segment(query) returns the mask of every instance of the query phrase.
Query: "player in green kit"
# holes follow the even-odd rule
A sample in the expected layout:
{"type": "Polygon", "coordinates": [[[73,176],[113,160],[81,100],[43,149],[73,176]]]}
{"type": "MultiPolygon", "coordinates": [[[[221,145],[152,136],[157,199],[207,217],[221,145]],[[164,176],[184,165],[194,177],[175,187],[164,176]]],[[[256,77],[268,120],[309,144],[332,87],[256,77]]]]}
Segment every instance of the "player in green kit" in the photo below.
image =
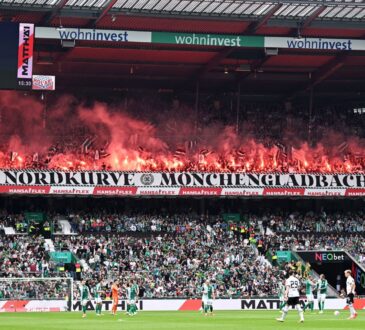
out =
{"type": "Polygon", "coordinates": [[[79,288],[80,292],[80,296],[82,308],[83,315],[82,316],[84,319],[86,316],[86,306],[90,297],[90,290],[85,280],[84,280],[80,282],[82,283],[81,284],[79,288]]]}
{"type": "Polygon", "coordinates": [[[101,296],[103,292],[101,285],[102,281],[100,280],[98,281],[97,281],[93,291],[96,305],[95,309],[96,313],[97,316],[101,316],[102,304],[102,300],[101,296]]]}
{"type": "Polygon", "coordinates": [[[127,288],[127,313],[128,315],[133,316],[137,314],[137,301],[139,292],[139,288],[135,280],[132,280],[129,284],[127,288]]]}
{"type": "Polygon", "coordinates": [[[317,283],[317,296],[319,309],[319,313],[322,314],[324,313],[324,307],[327,293],[328,283],[326,279],[324,274],[322,274],[321,273],[320,278],[317,283]]]}
{"type": "Polygon", "coordinates": [[[315,286],[315,284],[311,276],[308,276],[304,283],[305,285],[305,290],[306,294],[307,302],[304,307],[304,311],[308,308],[310,308],[312,313],[313,313],[314,307],[314,300],[313,289],[315,286]]]}
{"type": "Polygon", "coordinates": [[[213,316],[213,299],[215,299],[215,291],[213,286],[211,285],[209,280],[206,280],[205,284],[203,286],[203,294],[204,310],[205,316],[209,316],[207,315],[213,316]]]}
{"type": "Polygon", "coordinates": [[[285,298],[284,300],[285,290],[285,279],[280,281],[279,280],[278,287],[278,296],[280,303],[279,307],[280,313],[285,306],[286,304],[285,298]]]}
{"type": "Polygon", "coordinates": [[[205,306],[208,299],[208,290],[209,280],[206,280],[203,285],[202,290],[202,309],[204,313],[205,311],[205,306]]]}

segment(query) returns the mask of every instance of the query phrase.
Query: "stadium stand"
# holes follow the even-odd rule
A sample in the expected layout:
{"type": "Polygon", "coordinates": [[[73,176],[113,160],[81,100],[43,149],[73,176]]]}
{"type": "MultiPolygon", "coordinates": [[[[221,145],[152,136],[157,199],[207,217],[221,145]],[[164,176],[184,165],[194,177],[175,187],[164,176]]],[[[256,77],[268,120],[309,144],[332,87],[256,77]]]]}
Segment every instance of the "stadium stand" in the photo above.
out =
{"type": "MultiPolygon", "coordinates": [[[[168,322],[145,321],[160,315],[148,312],[192,310],[197,318],[202,300],[206,307],[226,310],[215,320],[221,329],[272,327],[264,315],[276,322],[270,313],[236,321],[228,308],[235,310],[262,309],[281,309],[283,323],[288,306],[295,305],[303,322],[302,303],[330,298],[328,306],[336,311],[318,321],[335,329],[343,320],[338,311],[349,307],[351,319],[363,316],[365,287],[365,198],[365,36],[364,31],[365,3],[361,0],[285,0],[278,1],[244,0],[0,0],[0,37],[3,47],[0,60],[0,312],[33,311],[83,311],[81,322],[91,310],[122,312],[135,316],[130,308],[146,311],[135,324],[145,324],[152,328],[186,328],[182,317],[168,322]],[[283,282],[293,270],[296,274],[288,288],[293,295],[284,292],[283,282]],[[231,318],[236,324],[224,326],[223,318],[231,318]],[[327,281],[316,282],[324,270],[327,281]],[[139,297],[132,296],[137,290],[132,281],[139,285],[139,297]],[[111,286],[118,278],[121,285],[120,289],[111,286]],[[316,288],[308,283],[309,275],[316,283],[316,288]],[[212,281],[204,293],[203,282],[212,281]],[[101,281],[102,291],[95,287],[101,281]]],[[[4,316],[11,328],[42,328],[36,321],[19,313],[12,317],[4,316]]],[[[62,328],[82,328],[71,313],[59,313],[58,321],[62,328]]],[[[52,327],[57,328],[57,316],[42,315],[45,327],[53,317],[52,327]]],[[[305,314],[310,328],[320,325],[312,316],[305,314]]],[[[99,328],[112,327],[112,315],[107,322],[98,322],[99,328]]],[[[130,327],[124,313],[115,319],[130,327]]],[[[201,322],[193,326],[203,329],[211,325],[201,322]]],[[[319,303],[320,315],[324,308],[324,301],[319,303]]],[[[87,322],[93,322],[93,315],[88,314],[87,322]]]]}
{"type": "MultiPolygon", "coordinates": [[[[271,256],[282,250],[346,250],[357,260],[365,266],[365,233],[362,212],[287,212],[258,214],[245,214],[243,223],[230,223],[223,220],[222,216],[199,216],[193,213],[163,215],[111,212],[104,210],[97,213],[84,211],[72,212],[66,215],[53,215],[55,224],[60,219],[67,219],[73,230],[70,235],[54,234],[53,239],[56,251],[69,251],[75,255],[82,267],[81,276],[92,281],[100,277],[107,279],[109,284],[114,278],[121,276],[122,282],[127,283],[130,279],[137,278],[145,298],[199,297],[200,284],[207,275],[217,283],[217,294],[224,298],[275,296],[277,288],[277,284],[291,265],[278,265],[271,260],[271,256]]],[[[49,248],[41,236],[28,235],[22,228],[16,235],[3,235],[0,242],[1,260],[1,273],[3,277],[35,277],[69,276],[78,278],[75,269],[60,272],[56,264],[49,256],[49,248]]],[[[2,210],[2,226],[21,228],[18,223],[24,223],[24,215],[8,215],[2,210]]],[[[27,293],[31,299],[32,293],[27,293]]]]}
{"type": "MultiPolygon", "coordinates": [[[[73,98],[68,101],[62,100],[48,110],[47,127],[40,133],[43,137],[42,142],[31,137],[32,128],[13,134],[17,129],[9,126],[0,137],[0,167],[13,169],[94,170],[185,171],[243,172],[360,173],[364,172],[365,158],[362,139],[365,135],[364,116],[354,114],[352,106],[346,105],[318,106],[315,110],[315,115],[308,124],[308,114],[303,107],[293,108],[289,113],[279,103],[271,106],[252,103],[245,106],[245,117],[237,124],[236,114],[230,110],[230,101],[227,96],[217,100],[213,99],[199,110],[202,119],[198,125],[199,133],[194,132],[194,111],[188,105],[192,100],[182,99],[177,107],[169,100],[162,100],[160,96],[137,94],[126,110],[117,109],[112,120],[125,122],[129,133],[118,136],[119,143],[109,135],[117,129],[111,123],[106,104],[91,103],[87,111],[98,119],[101,129],[96,130],[93,124],[79,114],[82,104],[73,98]],[[65,107],[70,123],[67,127],[59,126],[58,109],[61,105],[65,107]],[[145,109],[150,102],[163,111],[145,109]],[[184,119],[184,129],[179,133],[177,124],[184,119]],[[132,116],[138,111],[142,113],[136,123],[132,116]],[[138,126],[134,133],[131,129],[132,125],[138,126]],[[219,106],[216,110],[213,105],[218,102],[219,106]],[[221,131],[216,137],[216,130],[221,131]]],[[[10,94],[1,101],[5,118],[11,115],[16,94],[10,94]]],[[[31,98],[24,100],[29,107],[41,107],[40,101],[31,98]]],[[[20,113],[24,120],[28,120],[25,114],[20,113]]]]}

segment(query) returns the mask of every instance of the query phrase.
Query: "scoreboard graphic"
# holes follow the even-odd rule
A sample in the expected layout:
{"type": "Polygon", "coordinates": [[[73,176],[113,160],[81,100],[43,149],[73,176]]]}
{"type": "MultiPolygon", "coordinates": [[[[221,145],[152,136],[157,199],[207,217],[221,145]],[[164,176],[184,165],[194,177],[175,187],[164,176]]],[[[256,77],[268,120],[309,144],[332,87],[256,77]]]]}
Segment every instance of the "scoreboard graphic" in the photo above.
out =
{"type": "Polygon", "coordinates": [[[11,89],[30,90],[32,87],[33,61],[34,33],[34,25],[26,23],[19,23],[4,22],[0,24],[0,75],[0,89],[11,89]]]}

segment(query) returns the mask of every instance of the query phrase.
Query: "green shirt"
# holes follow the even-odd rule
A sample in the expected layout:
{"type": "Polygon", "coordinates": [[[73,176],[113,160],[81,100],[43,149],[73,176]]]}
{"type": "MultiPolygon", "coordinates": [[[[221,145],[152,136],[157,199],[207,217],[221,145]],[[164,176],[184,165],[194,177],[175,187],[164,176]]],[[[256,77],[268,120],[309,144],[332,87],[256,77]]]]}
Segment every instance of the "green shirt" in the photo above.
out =
{"type": "Polygon", "coordinates": [[[305,289],[306,295],[311,295],[313,292],[312,293],[313,283],[309,280],[307,279],[305,282],[305,289]]]}
{"type": "Polygon", "coordinates": [[[318,293],[322,294],[326,294],[327,292],[328,283],[326,279],[322,280],[320,278],[317,283],[317,287],[318,293]]]}
{"type": "Polygon", "coordinates": [[[85,285],[81,285],[80,288],[81,301],[82,300],[88,300],[89,298],[90,292],[89,287],[85,285]]]}
{"type": "Polygon", "coordinates": [[[278,284],[278,294],[279,298],[283,298],[285,293],[285,287],[280,281],[278,284]]]}
{"type": "Polygon", "coordinates": [[[213,293],[214,291],[213,286],[209,285],[208,286],[208,291],[207,293],[208,299],[213,299],[213,293]]]}
{"type": "Polygon", "coordinates": [[[207,286],[204,282],[202,292],[202,294],[203,297],[201,298],[206,299],[208,296],[208,284],[207,286]]]}
{"type": "Polygon", "coordinates": [[[132,286],[127,288],[127,293],[129,301],[130,300],[135,300],[137,296],[139,288],[137,284],[133,284],[132,286]]]}
{"type": "Polygon", "coordinates": [[[100,296],[101,286],[99,282],[95,287],[94,290],[94,298],[96,299],[100,298],[100,296]]]}
{"type": "Polygon", "coordinates": [[[139,291],[139,288],[137,284],[133,284],[131,288],[133,299],[134,299],[136,298],[139,291]]]}

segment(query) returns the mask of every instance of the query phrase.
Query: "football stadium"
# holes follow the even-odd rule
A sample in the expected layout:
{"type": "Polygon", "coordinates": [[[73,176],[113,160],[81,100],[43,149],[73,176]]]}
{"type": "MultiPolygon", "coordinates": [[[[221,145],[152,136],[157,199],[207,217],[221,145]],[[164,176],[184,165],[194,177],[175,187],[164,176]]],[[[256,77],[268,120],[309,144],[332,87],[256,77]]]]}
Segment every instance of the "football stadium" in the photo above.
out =
{"type": "Polygon", "coordinates": [[[0,329],[60,330],[113,329],[139,330],[240,329],[365,329],[365,0],[0,0],[0,329]]]}

